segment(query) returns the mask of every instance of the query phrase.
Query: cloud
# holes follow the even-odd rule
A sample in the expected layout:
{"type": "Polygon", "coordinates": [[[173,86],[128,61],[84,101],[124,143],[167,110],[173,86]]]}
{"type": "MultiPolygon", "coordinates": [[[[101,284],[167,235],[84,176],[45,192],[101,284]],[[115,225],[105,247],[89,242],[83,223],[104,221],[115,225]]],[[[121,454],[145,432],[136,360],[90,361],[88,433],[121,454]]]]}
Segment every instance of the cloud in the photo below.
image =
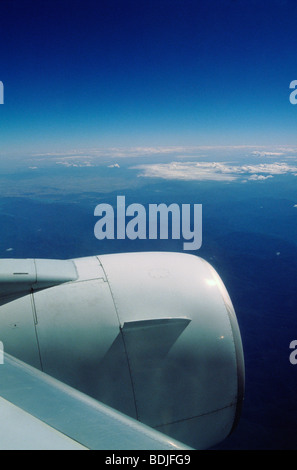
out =
{"type": "Polygon", "coordinates": [[[196,146],[142,146],[120,147],[106,147],[74,149],[64,152],[56,151],[58,152],[36,153],[32,154],[31,157],[38,160],[44,160],[50,158],[60,158],[58,160],[87,158],[88,159],[115,158],[130,158],[144,156],[164,156],[176,154],[180,157],[187,155],[201,156],[201,152],[216,151],[225,151],[248,150],[260,148],[258,146],[246,145],[231,145],[227,146],[213,145],[200,145],[196,146]]]}
{"type": "Polygon", "coordinates": [[[249,180],[265,180],[269,178],[274,178],[272,177],[274,176],[270,175],[265,176],[263,175],[254,174],[249,177],[249,180]]]}
{"type": "Polygon", "coordinates": [[[276,152],[264,151],[260,151],[256,150],[258,151],[253,151],[252,154],[256,156],[262,157],[271,156],[280,156],[284,155],[284,152],[276,152]]]}
{"type": "Polygon", "coordinates": [[[94,166],[90,161],[82,160],[81,161],[77,160],[71,161],[71,159],[77,158],[79,157],[65,157],[65,158],[55,162],[55,163],[59,165],[63,165],[66,167],[90,167],[94,166]]]}
{"type": "Polygon", "coordinates": [[[229,168],[220,163],[198,162],[171,162],[171,163],[139,165],[132,168],[142,170],[140,176],[149,177],[154,177],[166,179],[189,180],[207,180],[228,181],[232,181],[237,178],[227,170],[229,168]]]}
{"type": "Polygon", "coordinates": [[[268,163],[263,163],[255,165],[244,165],[240,167],[242,172],[251,173],[263,173],[276,174],[280,175],[281,174],[293,173],[293,172],[297,171],[297,167],[295,166],[291,166],[286,163],[280,162],[281,163],[275,162],[277,163],[266,164],[268,163]]]}
{"type": "Polygon", "coordinates": [[[143,164],[130,167],[132,169],[141,170],[140,177],[162,178],[164,179],[210,181],[229,181],[241,180],[245,181],[247,179],[256,181],[265,180],[271,178],[275,175],[292,174],[297,171],[297,167],[289,165],[285,163],[260,164],[252,165],[235,165],[225,162],[172,162],[168,163],[143,164]]]}
{"type": "Polygon", "coordinates": [[[108,164],[108,168],[120,168],[120,165],[117,163],[109,165],[108,164]]]}

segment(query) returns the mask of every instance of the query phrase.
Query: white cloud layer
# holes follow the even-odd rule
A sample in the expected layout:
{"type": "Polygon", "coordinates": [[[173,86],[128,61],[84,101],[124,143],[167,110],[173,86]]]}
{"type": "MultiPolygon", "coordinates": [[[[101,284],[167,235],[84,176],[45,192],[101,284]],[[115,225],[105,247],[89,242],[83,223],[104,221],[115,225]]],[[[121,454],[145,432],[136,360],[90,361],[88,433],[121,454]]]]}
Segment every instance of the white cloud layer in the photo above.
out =
{"type": "Polygon", "coordinates": [[[107,166],[110,168],[120,168],[120,165],[117,163],[113,164],[107,166]]]}
{"type": "Polygon", "coordinates": [[[253,151],[252,154],[253,155],[261,157],[264,157],[269,156],[267,157],[274,156],[280,156],[284,155],[284,152],[277,152],[261,151],[253,151]]]}
{"type": "Polygon", "coordinates": [[[249,180],[265,180],[269,178],[273,178],[273,176],[271,175],[266,175],[268,176],[254,174],[249,177],[249,180]]]}
{"type": "Polygon", "coordinates": [[[225,162],[170,162],[172,163],[148,164],[138,165],[130,168],[142,171],[139,176],[146,177],[181,180],[218,181],[233,181],[247,178],[250,180],[264,180],[271,178],[275,175],[294,174],[297,170],[297,166],[291,166],[286,163],[265,163],[249,165],[235,165],[225,162]]]}

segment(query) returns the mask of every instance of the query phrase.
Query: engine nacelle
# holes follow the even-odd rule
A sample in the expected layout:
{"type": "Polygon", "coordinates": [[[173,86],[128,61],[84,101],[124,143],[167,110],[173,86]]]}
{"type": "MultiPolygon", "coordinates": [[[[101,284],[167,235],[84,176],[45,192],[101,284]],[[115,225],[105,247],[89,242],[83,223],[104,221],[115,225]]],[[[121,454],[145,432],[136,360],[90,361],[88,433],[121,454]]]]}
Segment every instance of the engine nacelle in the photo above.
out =
{"type": "Polygon", "coordinates": [[[11,354],[122,412],[197,449],[209,448],[224,439],[231,432],[239,417],[244,391],[244,363],[240,333],[231,300],[219,276],[209,263],[193,255],[174,253],[149,252],[97,256],[70,260],[0,260],[0,338],[7,353],[11,354]]]}

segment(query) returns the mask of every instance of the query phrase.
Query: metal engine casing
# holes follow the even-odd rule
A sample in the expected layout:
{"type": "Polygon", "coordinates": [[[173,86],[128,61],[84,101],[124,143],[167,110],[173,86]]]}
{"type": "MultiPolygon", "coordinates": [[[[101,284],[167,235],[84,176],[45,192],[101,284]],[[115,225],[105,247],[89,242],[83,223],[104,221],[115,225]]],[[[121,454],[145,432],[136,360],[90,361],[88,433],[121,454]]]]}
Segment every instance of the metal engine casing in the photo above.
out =
{"type": "Polygon", "coordinates": [[[165,252],[147,252],[105,255],[67,260],[1,260],[0,281],[5,288],[0,299],[0,338],[7,352],[108,405],[196,449],[208,448],[220,442],[231,432],[239,418],[244,392],[244,362],[241,338],[235,313],[225,286],[216,272],[208,262],[194,255],[165,252]],[[14,272],[19,261],[23,263],[21,272],[14,272]]]}

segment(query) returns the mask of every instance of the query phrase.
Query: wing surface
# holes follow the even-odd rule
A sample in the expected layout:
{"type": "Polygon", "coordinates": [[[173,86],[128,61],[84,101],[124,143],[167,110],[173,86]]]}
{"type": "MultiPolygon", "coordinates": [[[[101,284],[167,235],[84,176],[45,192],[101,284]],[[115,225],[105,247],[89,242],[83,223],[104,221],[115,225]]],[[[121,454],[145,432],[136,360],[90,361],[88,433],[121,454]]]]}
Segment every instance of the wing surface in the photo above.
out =
{"type": "Polygon", "coordinates": [[[123,450],[185,450],[189,448],[183,444],[107,406],[5,353],[2,365],[0,362],[0,450],[45,449],[54,450],[58,449],[123,450]]]}

